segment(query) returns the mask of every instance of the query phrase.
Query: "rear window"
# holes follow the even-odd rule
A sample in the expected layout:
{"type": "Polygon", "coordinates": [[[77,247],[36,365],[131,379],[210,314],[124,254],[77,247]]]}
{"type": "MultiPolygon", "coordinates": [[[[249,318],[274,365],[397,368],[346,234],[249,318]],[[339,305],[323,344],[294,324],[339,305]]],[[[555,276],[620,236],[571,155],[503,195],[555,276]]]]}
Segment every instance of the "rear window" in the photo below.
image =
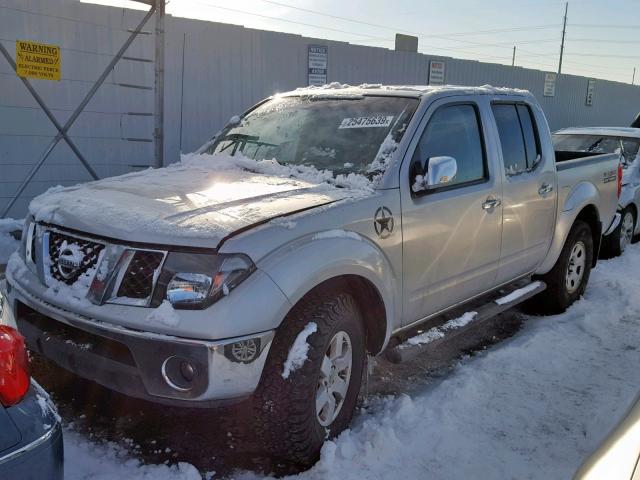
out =
{"type": "Polygon", "coordinates": [[[499,104],[491,105],[498,130],[506,173],[510,175],[521,173],[531,169],[537,164],[540,158],[540,151],[537,133],[530,108],[523,104],[499,104]]]}
{"type": "Polygon", "coordinates": [[[597,154],[615,153],[621,151],[623,157],[627,164],[632,163],[638,153],[640,145],[640,139],[617,136],[596,135],[588,134],[554,134],[553,137],[554,150],[568,152],[585,152],[597,154]]]}

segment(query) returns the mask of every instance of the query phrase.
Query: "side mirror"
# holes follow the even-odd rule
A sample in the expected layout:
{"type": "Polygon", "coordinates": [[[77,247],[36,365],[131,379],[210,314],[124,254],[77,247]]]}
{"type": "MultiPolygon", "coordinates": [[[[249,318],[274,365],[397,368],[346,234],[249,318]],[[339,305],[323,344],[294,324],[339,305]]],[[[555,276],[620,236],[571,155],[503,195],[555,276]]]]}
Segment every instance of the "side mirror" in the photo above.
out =
{"type": "Polygon", "coordinates": [[[426,163],[427,163],[426,185],[427,189],[435,188],[451,182],[457,173],[457,162],[454,157],[446,156],[438,156],[429,158],[426,163]]]}

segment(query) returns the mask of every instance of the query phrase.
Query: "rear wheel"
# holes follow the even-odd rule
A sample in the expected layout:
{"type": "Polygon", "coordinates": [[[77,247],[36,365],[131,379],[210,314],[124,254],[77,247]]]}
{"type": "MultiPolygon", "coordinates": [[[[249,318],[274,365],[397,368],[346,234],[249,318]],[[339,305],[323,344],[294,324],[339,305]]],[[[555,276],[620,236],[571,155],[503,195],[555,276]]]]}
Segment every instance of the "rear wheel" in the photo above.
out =
{"type": "Polygon", "coordinates": [[[590,226],[578,219],[574,224],[568,236],[559,258],[551,271],[539,277],[547,284],[547,289],[529,301],[529,308],[541,313],[562,313],[584,293],[590,274],[593,257],[593,241],[590,226]]]}
{"type": "Polygon", "coordinates": [[[634,232],[636,223],[636,219],[633,210],[628,207],[622,211],[621,215],[622,217],[620,223],[612,233],[603,238],[602,249],[602,258],[612,258],[621,255],[625,250],[628,245],[632,243],[634,236],[634,232]]]}
{"type": "Polygon", "coordinates": [[[310,293],[293,308],[279,328],[270,351],[260,384],[254,397],[257,431],[265,449],[272,457],[307,467],[317,460],[320,449],[325,440],[335,436],[347,427],[354,413],[365,363],[364,331],[362,318],[354,298],[347,293],[337,293],[333,291],[320,291],[310,293]],[[305,336],[309,331],[310,322],[315,324],[315,330],[305,338],[309,347],[305,361],[288,375],[283,375],[289,354],[300,335],[305,336]]]}

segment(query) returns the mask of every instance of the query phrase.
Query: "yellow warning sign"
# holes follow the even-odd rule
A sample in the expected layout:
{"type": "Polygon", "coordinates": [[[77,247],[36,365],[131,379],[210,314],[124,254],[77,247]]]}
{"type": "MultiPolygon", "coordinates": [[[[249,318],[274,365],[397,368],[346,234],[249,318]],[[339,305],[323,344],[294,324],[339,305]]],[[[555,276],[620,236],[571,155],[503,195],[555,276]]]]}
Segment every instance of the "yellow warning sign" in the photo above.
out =
{"type": "Polygon", "coordinates": [[[16,71],[18,76],[27,78],[31,78],[60,81],[60,46],[44,44],[30,41],[16,40],[16,71]]]}

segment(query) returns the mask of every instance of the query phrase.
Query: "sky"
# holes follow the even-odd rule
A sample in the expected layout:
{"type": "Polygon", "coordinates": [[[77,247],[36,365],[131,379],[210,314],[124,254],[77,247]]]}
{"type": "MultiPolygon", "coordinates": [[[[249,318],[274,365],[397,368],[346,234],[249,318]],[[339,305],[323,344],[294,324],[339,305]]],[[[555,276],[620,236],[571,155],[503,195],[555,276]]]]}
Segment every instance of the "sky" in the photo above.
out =
{"type": "MultiPolygon", "coordinates": [[[[558,67],[565,0],[387,0],[236,0],[232,2],[220,0],[170,0],[166,8],[170,15],[242,25],[246,27],[291,33],[314,37],[393,49],[395,32],[419,36],[419,52],[511,65],[513,50],[516,45],[515,65],[547,71],[557,71],[558,67]]],[[[632,83],[634,68],[636,66],[635,84],[640,83],[640,38],[636,34],[640,29],[640,0],[570,0],[569,5],[562,72],[628,83],[632,83]]],[[[125,0],[82,0],[93,3],[139,8],[145,5],[125,0]]]]}

